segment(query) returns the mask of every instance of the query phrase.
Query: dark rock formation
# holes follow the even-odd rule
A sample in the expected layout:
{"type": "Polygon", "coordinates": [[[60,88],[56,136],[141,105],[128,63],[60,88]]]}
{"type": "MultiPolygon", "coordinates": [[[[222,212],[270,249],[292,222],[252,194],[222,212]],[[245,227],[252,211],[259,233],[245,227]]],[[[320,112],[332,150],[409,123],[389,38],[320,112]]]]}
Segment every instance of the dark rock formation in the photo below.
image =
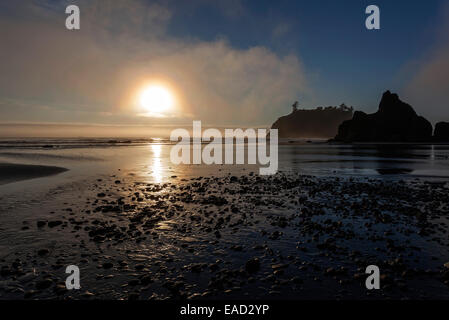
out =
{"type": "Polygon", "coordinates": [[[430,122],[421,116],[418,116],[411,106],[401,101],[397,94],[386,91],[383,95],[377,112],[372,114],[367,114],[360,111],[355,112],[352,120],[344,121],[339,127],[337,136],[334,141],[353,142],[361,141],[366,142],[424,142],[432,140],[432,126],[430,122]]]}
{"type": "Polygon", "coordinates": [[[444,142],[449,142],[449,123],[447,122],[438,122],[435,127],[434,135],[434,139],[435,141],[444,142]]]}
{"type": "Polygon", "coordinates": [[[281,117],[272,125],[272,129],[278,129],[279,138],[327,138],[335,136],[339,125],[345,120],[351,119],[354,110],[343,105],[339,107],[328,107],[324,108],[320,107],[312,110],[294,110],[288,115],[281,117]]]}

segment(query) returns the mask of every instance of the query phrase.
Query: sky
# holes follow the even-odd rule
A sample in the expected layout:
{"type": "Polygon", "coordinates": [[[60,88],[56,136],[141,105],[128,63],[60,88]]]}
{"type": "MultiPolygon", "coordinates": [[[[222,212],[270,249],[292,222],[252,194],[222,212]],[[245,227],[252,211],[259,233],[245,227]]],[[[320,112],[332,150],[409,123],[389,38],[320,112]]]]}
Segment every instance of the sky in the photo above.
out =
{"type": "Polygon", "coordinates": [[[167,128],[191,126],[193,120],[201,120],[205,126],[226,127],[270,126],[278,117],[290,112],[292,103],[298,99],[301,108],[346,104],[366,112],[376,112],[381,94],[386,90],[397,92],[400,97],[433,123],[449,119],[449,4],[443,0],[411,1],[318,0],[314,1],[222,0],[157,1],[141,0],[19,0],[0,2],[0,137],[23,136],[133,136],[162,135],[167,128]],[[144,112],[138,98],[148,85],[156,83],[169,91],[175,102],[170,112],[155,117],[144,112]],[[71,4],[79,5],[81,13],[81,30],[67,30],[65,8],[71,4]],[[380,9],[380,30],[366,30],[365,25],[365,7],[375,3],[380,9]]]}

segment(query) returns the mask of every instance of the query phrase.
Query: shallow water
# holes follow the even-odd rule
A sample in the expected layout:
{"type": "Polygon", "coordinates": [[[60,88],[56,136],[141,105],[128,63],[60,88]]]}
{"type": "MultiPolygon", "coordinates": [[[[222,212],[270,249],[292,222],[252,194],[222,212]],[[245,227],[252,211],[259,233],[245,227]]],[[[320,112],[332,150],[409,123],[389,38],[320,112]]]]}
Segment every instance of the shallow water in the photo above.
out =
{"type": "MultiPolygon", "coordinates": [[[[198,177],[237,175],[244,175],[253,172],[258,173],[258,165],[173,165],[170,160],[170,153],[173,143],[163,139],[143,140],[83,139],[54,139],[8,140],[2,139],[0,143],[0,162],[66,167],[68,171],[57,175],[0,185],[0,209],[4,211],[21,206],[25,208],[32,207],[53,193],[67,193],[70,188],[83,189],[86,184],[94,182],[98,179],[107,179],[111,177],[126,178],[135,182],[150,183],[162,183],[198,177]]],[[[345,145],[322,143],[306,143],[302,141],[291,143],[285,140],[279,144],[279,172],[304,174],[319,176],[341,176],[368,177],[397,180],[404,179],[445,180],[449,178],[449,145],[413,145],[387,144],[383,145],[369,144],[345,145]]]]}
{"type": "MultiPolygon", "coordinates": [[[[70,170],[65,174],[41,180],[41,184],[60,180],[64,181],[116,171],[120,171],[135,175],[144,182],[163,182],[173,175],[183,178],[205,175],[237,174],[246,171],[259,171],[256,165],[173,165],[170,161],[170,151],[173,144],[165,140],[130,140],[92,139],[4,140],[0,141],[0,162],[62,166],[70,170]]],[[[386,144],[382,145],[372,144],[343,145],[323,143],[291,143],[282,140],[279,149],[279,170],[304,174],[331,176],[342,175],[381,176],[397,178],[414,177],[449,178],[449,145],[401,144],[386,144]]]]}
{"type": "MultiPolygon", "coordinates": [[[[42,178],[20,181],[0,186],[0,199],[2,203],[0,208],[4,209],[19,204],[26,204],[43,196],[50,190],[63,190],[75,183],[83,184],[99,178],[112,176],[127,177],[135,181],[147,183],[162,183],[176,179],[186,179],[202,176],[218,176],[247,174],[251,172],[258,173],[260,168],[256,165],[173,165],[170,160],[170,151],[174,144],[169,141],[160,139],[135,140],[93,139],[13,139],[2,139],[0,143],[0,162],[66,167],[69,171],[56,175],[42,178]]],[[[283,141],[279,145],[279,172],[306,174],[320,176],[342,176],[374,177],[393,180],[412,178],[431,180],[449,178],[449,145],[412,145],[388,144],[382,145],[370,144],[342,145],[317,142],[312,143],[283,141]]]]}

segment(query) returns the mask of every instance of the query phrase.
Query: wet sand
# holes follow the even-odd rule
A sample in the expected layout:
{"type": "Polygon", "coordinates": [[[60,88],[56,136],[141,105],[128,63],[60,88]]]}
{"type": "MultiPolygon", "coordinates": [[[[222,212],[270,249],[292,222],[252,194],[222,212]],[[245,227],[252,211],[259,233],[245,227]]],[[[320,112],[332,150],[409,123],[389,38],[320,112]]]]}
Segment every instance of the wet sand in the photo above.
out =
{"type": "Polygon", "coordinates": [[[67,169],[65,168],[53,166],[33,165],[24,164],[0,163],[0,185],[1,185],[18,181],[31,179],[54,175],[67,171],[67,169]]]}
{"type": "Polygon", "coordinates": [[[181,179],[174,176],[165,183],[147,183],[136,181],[135,177],[111,175],[87,182],[67,196],[64,203],[51,201],[40,203],[40,213],[19,221],[14,232],[20,239],[3,238],[0,242],[0,295],[1,299],[169,299],[383,299],[449,299],[449,241],[447,232],[449,224],[449,183],[445,181],[433,182],[416,179],[393,181],[371,178],[319,177],[280,173],[274,176],[262,177],[251,173],[242,176],[204,177],[181,179]],[[65,267],[73,264],[79,266],[81,273],[81,291],[65,290],[65,267]],[[381,273],[381,290],[368,291],[365,287],[365,268],[372,264],[379,266],[381,273]]]}

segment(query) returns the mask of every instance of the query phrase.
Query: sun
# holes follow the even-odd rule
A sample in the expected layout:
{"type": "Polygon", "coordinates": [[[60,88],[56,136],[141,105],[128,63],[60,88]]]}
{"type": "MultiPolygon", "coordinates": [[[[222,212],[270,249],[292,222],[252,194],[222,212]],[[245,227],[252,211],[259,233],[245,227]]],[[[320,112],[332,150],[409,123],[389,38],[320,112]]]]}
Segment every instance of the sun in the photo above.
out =
{"type": "Polygon", "coordinates": [[[156,85],[152,85],[147,87],[141,92],[140,97],[140,104],[148,113],[153,114],[164,114],[172,108],[174,103],[174,99],[172,93],[166,88],[162,86],[156,85]]]}

